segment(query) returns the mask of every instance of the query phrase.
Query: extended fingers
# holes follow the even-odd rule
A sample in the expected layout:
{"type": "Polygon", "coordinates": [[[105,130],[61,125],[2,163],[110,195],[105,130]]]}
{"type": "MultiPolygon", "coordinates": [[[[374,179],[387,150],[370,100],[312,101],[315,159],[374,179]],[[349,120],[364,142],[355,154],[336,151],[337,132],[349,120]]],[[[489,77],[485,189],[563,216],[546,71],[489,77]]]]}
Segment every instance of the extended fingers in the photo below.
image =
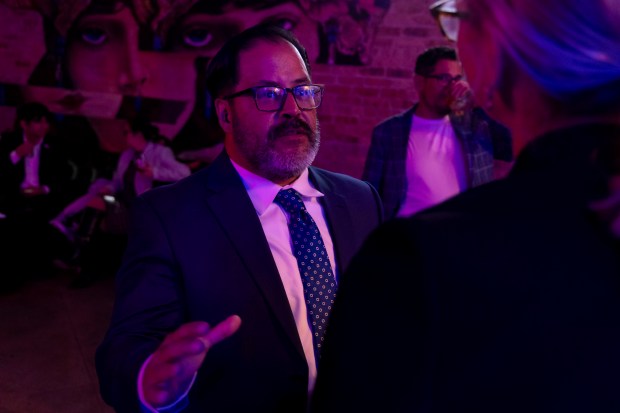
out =
{"type": "Polygon", "coordinates": [[[167,337],[175,336],[173,337],[184,338],[194,336],[203,335],[207,333],[210,329],[209,324],[203,321],[195,321],[193,322],[189,322],[182,325],[176,330],[171,334],[167,337]]]}
{"type": "Polygon", "coordinates": [[[201,339],[209,333],[210,329],[209,325],[205,322],[198,321],[185,324],[175,331],[168,335],[157,351],[157,356],[160,361],[167,362],[175,362],[184,358],[198,355],[207,350],[201,339]]]}
{"type": "Polygon", "coordinates": [[[204,344],[207,349],[225,339],[229,337],[236,332],[239,328],[241,324],[241,320],[239,316],[233,315],[224,320],[211,329],[202,339],[204,344]]]}
{"type": "Polygon", "coordinates": [[[160,406],[165,405],[179,398],[191,383],[192,378],[202,363],[206,354],[210,347],[235,333],[242,322],[238,316],[231,316],[212,328],[205,322],[199,321],[187,323],[168,335],[152,356],[144,372],[143,383],[144,394],[147,402],[153,406],[160,406]]]}
{"type": "Polygon", "coordinates": [[[211,347],[235,333],[241,325],[241,321],[240,317],[233,315],[224,320],[211,329],[207,322],[198,321],[187,323],[182,326],[174,332],[168,335],[158,350],[157,355],[159,361],[168,362],[173,362],[182,361],[183,359],[202,355],[211,347]]]}

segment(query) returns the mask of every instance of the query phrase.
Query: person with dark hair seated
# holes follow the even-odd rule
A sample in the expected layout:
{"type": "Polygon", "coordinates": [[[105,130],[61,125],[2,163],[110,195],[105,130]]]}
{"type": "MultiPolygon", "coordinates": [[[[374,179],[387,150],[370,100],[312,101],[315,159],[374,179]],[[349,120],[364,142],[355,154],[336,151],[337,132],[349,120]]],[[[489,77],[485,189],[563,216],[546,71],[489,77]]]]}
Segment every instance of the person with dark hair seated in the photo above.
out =
{"type": "Polygon", "coordinates": [[[156,186],[174,182],[191,174],[189,167],[176,159],[171,149],[163,143],[163,139],[154,125],[141,118],[136,118],[127,127],[125,132],[128,148],[121,153],[112,179],[98,178],[90,187],[87,193],[72,202],[50,221],[50,225],[65,235],[71,245],[70,250],[54,262],[57,267],[79,273],[70,286],[79,288],[88,286],[99,277],[117,270],[125,243],[128,224],[128,211],[135,197],[156,186]]]}
{"type": "Polygon", "coordinates": [[[149,189],[160,184],[174,182],[189,175],[190,171],[189,166],[177,161],[171,149],[163,144],[163,138],[159,135],[157,127],[142,118],[136,118],[128,126],[125,132],[128,148],[120,155],[114,175],[112,180],[102,178],[95,181],[91,186],[88,192],[68,205],[56,216],[51,220],[50,224],[69,237],[74,238],[74,229],[67,223],[86,207],[105,210],[105,200],[115,205],[116,209],[122,209],[124,216],[134,198],[149,189]]]}
{"type": "Polygon", "coordinates": [[[7,259],[14,260],[19,267],[24,267],[24,271],[34,273],[47,270],[47,266],[54,254],[53,243],[46,243],[52,237],[46,222],[58,212],[69,196],[67,191],[71,186],[72,172],[71,165],[56,142],[49,134],[52,115],[46,106],[37,102],[29,102],[18,108],[14,131],[3,134],[0,140],[0,210],[3,214],[1,236],[3,246],[2,250],[6,255],[7,259]]]}

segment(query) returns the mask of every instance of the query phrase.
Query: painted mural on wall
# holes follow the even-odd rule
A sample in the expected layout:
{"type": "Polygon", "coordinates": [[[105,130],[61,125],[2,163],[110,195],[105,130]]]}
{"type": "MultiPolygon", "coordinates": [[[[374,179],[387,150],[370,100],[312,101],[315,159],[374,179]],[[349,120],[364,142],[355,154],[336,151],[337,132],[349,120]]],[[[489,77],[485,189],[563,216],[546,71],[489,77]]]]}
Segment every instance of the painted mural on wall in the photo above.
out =
{"type": "Polygon", "coordinates": [[[0,106],[16,106],[27,101],[38,101],[45,104],[55,113],[74,121],[78,127],[67,133],[92,134],[104,151],[118,153],[126,146],[122,131],[127,120],[139,114],[149,118],[179,151],[215,145],[221,138],[219,130],[208,120],[210,112],[201,76],[208,61],[228,38],[246,28],[259,23],[272,22],[295,32],[308,50],[311,61],[322,64],[347,65],[366,65],[370,63],[373,37],[390,6],[390,0],[133,0],[120,1],[99,0],[0,0],[0,59],[3,67],[0,73],[0,106]]]}

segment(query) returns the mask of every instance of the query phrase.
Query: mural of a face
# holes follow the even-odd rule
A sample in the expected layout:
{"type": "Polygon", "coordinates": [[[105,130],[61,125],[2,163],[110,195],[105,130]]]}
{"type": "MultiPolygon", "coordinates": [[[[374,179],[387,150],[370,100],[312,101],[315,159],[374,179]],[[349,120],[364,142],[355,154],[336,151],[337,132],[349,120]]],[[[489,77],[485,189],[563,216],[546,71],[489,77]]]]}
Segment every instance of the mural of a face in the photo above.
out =
{"type": "MultiPolygon", "coordinates": [[[[103,10],[96,7],[86,11],[76,20],[69,32],[65,62],[69,78],[73,87],[79,90],[123,95],[125,104],[120,110],[132,109],[146,111],[151,119],[168,138],[174,138],[187,122],[196,106],[196,96],[201,97],[201,93],[196,93],[197,73],[230,37],[252,26],[263,23],[273,23],[297,33],[311,53],[318,54],[316,25],[294,1],[225,2],[219,6],[208,0],[201,0],[183,14],[166,16],[161,20],[165,25],[168,19],[174,19],[174,24],[168,24],[165,34],[138,22],[131,7],[120,2],[109,4],[103,10]],[[195,67],[196,57],[202,57],[202,67],[195,67]],[[127,99],[134,96],[140,99],[127,99]]],[[[120,125],[105,119],[91,118],[91,124],[99,136],[104,149],[116,151],[123,145],[122,134],[117,132],[120,125]]],[[[120,113],[119,117],[125,117],[126,113],[120,113]]]]}
{"type": "Polygon", "coordinates": [[[297,2],[293,0],[235,1],[201,0],[173,26],[168,36],[167,47],[173,50],[192,50],[203,56],[212,57],[229,38],[246,29],[259,24],[271,23],[294,32],[306,49],[311,61],[318,55],[318,46],[317,23],[311,20],[297,2]]]}
{"type": "MultiPolygon", "coordinates": [[[[190,116],[194,103],[196,74],[194,64],[196,54],[187,51],[161,52],[141,49],[140,44],[142,29],[129,8],[119,3],[111,13],[87,13],[78,19],[69,33],[65,59],[67,73],[74,88],[83,91],[117,94],[138,99],[124,99],[137,111],[143,109],[160,129],[164,135],[170,138],[174,137],[190,116]]],[[[97,133],[104,148],[113,151],[120,149],[124,145],[122,133],[116,132],[123,124],[105,119],[92,118],[91,123],[97,133]]]]}
{"type": "Polygon", "coordinates": [[[178,0],[172,2],[165,0],[48,0],[55,4],[56,14],[46,14],[43,6],[39,11],[49,19],[60,34],[60,42],[47,40],[48,52],[56,55],[62,69],[47,67],[48,78],[56,78],[53,90],[38,90],[35,86],[29,89],[26,99],[45,102],[54,112],[87,117],[99,140],[102,150],[119,153],[127,144],[122,132],[127,119],[139,112],[158,126],[162,134],[176,143],[189,139],[202,146],[206,136],[216,136],[206,120],[209,109],[200,78],[208,61],[230,37],[256,24],[273,23],[294,32],[308,51],[310,62],[345,64],[363,64],[367,62],[370,33],[389,6],[390,0],[362,0],[354,2],[346,0],[178,0]]]}

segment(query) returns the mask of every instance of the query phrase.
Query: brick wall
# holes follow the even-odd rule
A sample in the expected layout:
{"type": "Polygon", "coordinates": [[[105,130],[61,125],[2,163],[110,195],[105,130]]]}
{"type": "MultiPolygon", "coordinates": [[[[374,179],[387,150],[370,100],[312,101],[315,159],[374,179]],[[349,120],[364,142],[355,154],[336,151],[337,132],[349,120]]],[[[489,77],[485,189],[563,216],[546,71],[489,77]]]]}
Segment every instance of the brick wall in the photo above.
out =
{"type": "MultiPolygon", "coordinates": [[[[361,176],[372,129],[380,121],[409,107],[416,97],[412,85],[412,72],[415,60],[418,54],[429,47],[445,43],[435,23],[429,13],[428,6],[434,0],[391,0],[391,6],[381,22],[371,49],[372,60],[368,66],[349,66],[318,64],[312,64],[313,80],[317,83],[324,83],[326,87],[325,101],[319,111],[322,134],[322,146],[314,165],[335,171],[348,174],[355,177],[361,176]]],[[[11,128],[15,114],[15,108],[0,106],[0,130],[11,128]]]]}
{"type": "Polygon", "coordinates": [[[321,127],[322,145],[318,156],[314,164],[323,168],[357,177],[361,175],[373,127],[383,119],[400,112],[411,106],[416,97],[413,88],[412,72],[416,56],[428,47],[446,44],[428,11],[431,0],[392,0],[392,4],[381,24],[372,47],[372,62],[366,66],[336,66],[313,64],[313,82],[326,84],[324,101],[319,111],[321,127]]]}

